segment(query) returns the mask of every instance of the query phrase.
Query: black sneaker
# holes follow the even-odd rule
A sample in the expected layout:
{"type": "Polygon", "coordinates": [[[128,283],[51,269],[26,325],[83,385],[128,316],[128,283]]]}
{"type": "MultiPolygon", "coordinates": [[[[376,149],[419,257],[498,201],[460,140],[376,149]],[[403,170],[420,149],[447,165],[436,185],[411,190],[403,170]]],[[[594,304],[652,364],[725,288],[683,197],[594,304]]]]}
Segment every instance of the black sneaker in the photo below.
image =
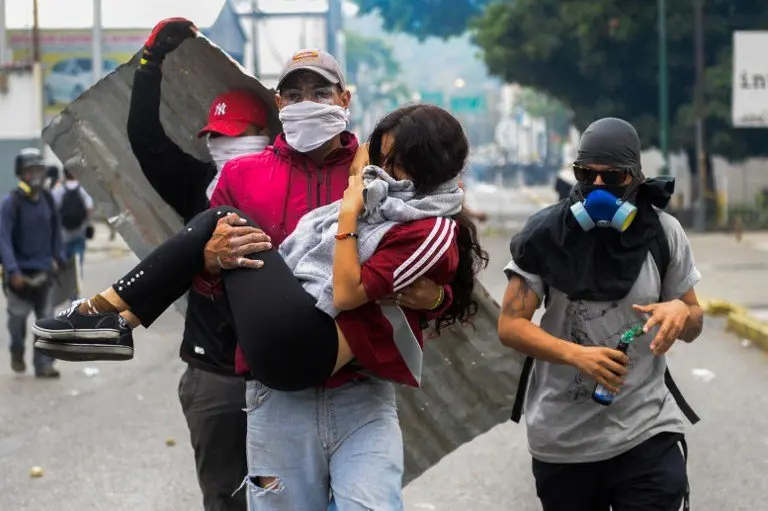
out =
{"type": "Polygon", "coordinates": [[[133,347],[132,328],[118,313],[114,312],[91,315],[79,313],[78,308],[83,300],[74,301],[70,307],[53,318],[44,318],[36,321],[31,330],[36,337],[35,346],[44,354],[60,360],[71,361],[90,361],[129,360],[133,358],[133,347]]]}
{"type": "Polygon", "coordinates": [[[61,376],[59,371],[52,366],[48,366],[35,372],[35,377],[42,379],[57,379],[61,376]]]}
{"type": "Polygon", "coordinates": [[[26,365],[23,354],[11,353],[11,367],[14,372],[20,374],[26,372],[26,365]]]}

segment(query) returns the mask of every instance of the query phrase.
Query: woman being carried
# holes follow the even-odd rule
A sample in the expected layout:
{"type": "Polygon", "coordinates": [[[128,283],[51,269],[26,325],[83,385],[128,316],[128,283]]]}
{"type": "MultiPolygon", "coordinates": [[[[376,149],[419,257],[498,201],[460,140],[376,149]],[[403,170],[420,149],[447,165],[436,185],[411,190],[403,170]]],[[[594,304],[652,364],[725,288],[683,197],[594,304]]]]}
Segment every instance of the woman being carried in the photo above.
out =
{"type": "MultiPolygon", "coordinates": [[[[293,234],[276,250],[259,253],[264,270],[238,269],[222,273],[237,337],[253,378],[276,390],[298,390],[320,385],[354,358],[367,370],[377,373],[377,357],[357,353],[360,346],[375,344],[376,335],[396,336],[406,330],[422,346],[421,313],[389,306],[380,307],[374,302],[425,275],[440,284],[451,284],[451,301],[437,322],[438,328],[456,321],[466,322],[476,309],[471,297],[475,275],[487,257],[478,244],[474,227],[460,214],[463,195],[457,183],[468,153],[468,144],[458,121],[442,109],[424,104],[402,108],[383,118],[370,138],[371,163],[360,175],[351,176],[343,199],[304,215],[293,234]]],[[[33,327],[37,347],[57,358],[76,361],[133,358],[132,328],[140,324],[147,327],[192,285],[193,277],[203,270],[203,250],[221,217],[232,212],[244,216],[231,207],[219,207],[197,215],[183,230],[164,243],[112,287],[90,299],[77,302],[56,317],[38,320],[33,327]]],[[[400,349],[400,354],[411,371],[409,377],[393,376],[400,381],[418,385],[421,350],[400,349]]]]}

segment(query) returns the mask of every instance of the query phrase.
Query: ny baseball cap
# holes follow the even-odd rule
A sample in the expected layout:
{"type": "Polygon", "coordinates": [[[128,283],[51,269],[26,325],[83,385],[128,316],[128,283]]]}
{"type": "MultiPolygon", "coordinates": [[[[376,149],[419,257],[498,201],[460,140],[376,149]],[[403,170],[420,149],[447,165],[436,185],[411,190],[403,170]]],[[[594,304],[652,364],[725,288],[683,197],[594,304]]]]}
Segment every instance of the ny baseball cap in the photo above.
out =
{"type": "Polygon", "coordinates": [[[233,137],[241,135],[249,125],[267,127],[267,115],[263,103],[250,92],[241,90],[236,90],[219,95],[212,103],[209,112],[208,123],[198,134],[199,138],[208,133],[215,133],[220,135],[233,137]]]}
{"type": "Polygon", "coordinates": [[[307,70],[315,72],[327,80],[334,85],[338,84],[342,90],[346,90],[346,87],[341,67],[337,60],[330,53],[317,49],[305,49],[297,52],[293,55],[284,68],[280,79],[277,86],[279,91],[285,79],[294,72],[301,70],[307,70]]]}

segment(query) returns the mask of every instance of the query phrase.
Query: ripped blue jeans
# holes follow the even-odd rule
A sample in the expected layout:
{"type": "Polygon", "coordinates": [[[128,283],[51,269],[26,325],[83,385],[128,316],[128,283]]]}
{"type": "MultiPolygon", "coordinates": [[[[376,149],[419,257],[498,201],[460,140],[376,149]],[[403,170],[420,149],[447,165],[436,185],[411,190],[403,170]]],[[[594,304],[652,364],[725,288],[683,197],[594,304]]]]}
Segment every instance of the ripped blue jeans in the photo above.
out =
{"type": "Polygon", "coordinates": [[[317,388],[296,392],[282,392],[268,388],[255,381],[248,381],[246,391],[248,477],[246,481],[252,511],[356,511],[361,510],[402,511],[403,443],[396,410],[394,386],[390,383],[373,379],[348,383],[338,388],[317,388]],[[329,498],[332,493],[334,502],[329,506],[329,498]]]}

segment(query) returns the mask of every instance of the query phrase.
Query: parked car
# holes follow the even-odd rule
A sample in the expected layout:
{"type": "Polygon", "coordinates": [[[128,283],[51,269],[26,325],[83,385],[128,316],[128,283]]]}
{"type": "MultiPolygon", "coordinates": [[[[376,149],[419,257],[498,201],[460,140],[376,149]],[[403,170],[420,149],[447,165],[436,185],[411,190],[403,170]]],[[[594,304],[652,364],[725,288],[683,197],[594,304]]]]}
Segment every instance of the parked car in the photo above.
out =
{"type": "MultiPolygon", "coordinates": [[[[92,59],[85,57],[76,57],[58,61],[52,67],[45,79],[45,96],[47,105],[64,104],[71,102],[93,85],[92,66],[92,59]]],[[[118,67],[119,63],[111,59],[103,59],[102,78],[118,67]]]]}

